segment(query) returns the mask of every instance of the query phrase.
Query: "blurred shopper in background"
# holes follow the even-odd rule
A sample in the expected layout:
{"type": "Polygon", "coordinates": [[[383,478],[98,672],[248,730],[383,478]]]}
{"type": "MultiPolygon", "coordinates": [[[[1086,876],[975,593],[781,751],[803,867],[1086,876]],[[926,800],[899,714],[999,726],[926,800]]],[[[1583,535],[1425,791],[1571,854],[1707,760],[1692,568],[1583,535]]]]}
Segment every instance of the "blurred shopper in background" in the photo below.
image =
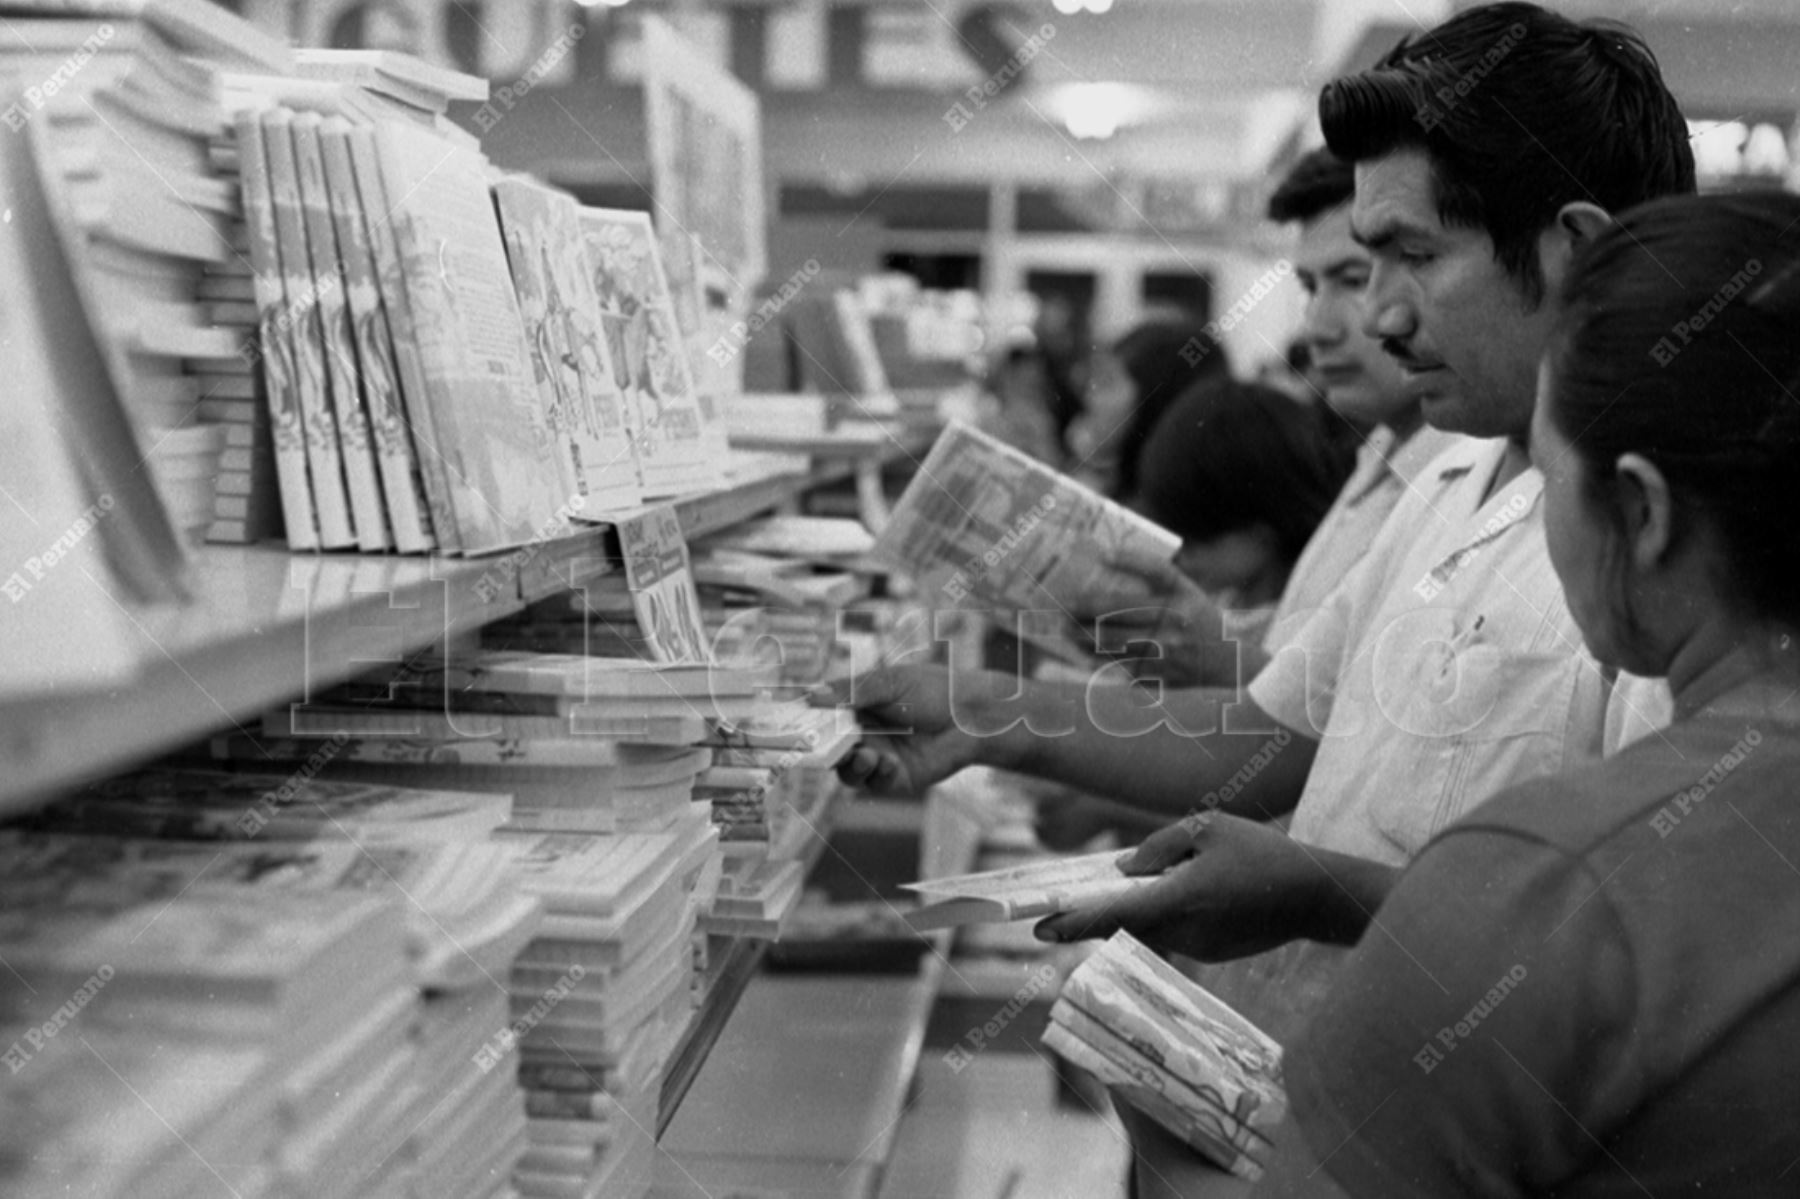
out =
{"type": "Polygon", "coordinates": [[[1056,402],[1050,364],[1047,355],[1033,342],[1015,343],[1004,350],[989,372],[978,411],[977,424],[983,431],[1060,471],[1065,466],[1065,454],[1054,411],[1056,402]]]}
{"type": "Polygon", "coordinates": [[[1134,507],[1138,497],[1138,465],[1142,450],[1162,413],[1197,380],[1230,376],[1229,362],[1224,351],[1200,323],[1186,319],[1158,317],[1135,326],[1106,349],[1095,353],[1090,363],[1083,412],[1069,430],[1072,475],[1119,502],[1134,507]]]}
{"type": "Polygon", "coordinates": [[[1183,539],[1173,566],[1227,612],[1228,635],[1257,642],[1274,616],[1295,565],[1351,472],[1353,457],[1331,434],[1332,417],[1319,407],[1299,404],[1280,391],[1265,386],[1223,379],[1195,385],[1167,409],[1148,437],[1138,458],[1138,509],[1183,539]]]}

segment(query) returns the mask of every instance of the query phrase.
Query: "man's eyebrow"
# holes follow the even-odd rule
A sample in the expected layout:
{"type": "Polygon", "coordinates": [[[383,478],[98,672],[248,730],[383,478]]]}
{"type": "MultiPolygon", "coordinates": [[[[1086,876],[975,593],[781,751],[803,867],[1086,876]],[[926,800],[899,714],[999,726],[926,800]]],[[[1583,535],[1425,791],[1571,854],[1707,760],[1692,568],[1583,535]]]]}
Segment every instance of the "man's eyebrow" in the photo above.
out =
{"type": "Polygon", "coordinates": [[[1400,219],[1390,218],[1377,222],[1372,231],[1365,231],[1352,222],[1351,237],[1359,245],[1372,251],[1386,247],[1402,236],[1411,235],[1424,238],[1431,236],[1431,232],[1425,228],[1400,219]]]}

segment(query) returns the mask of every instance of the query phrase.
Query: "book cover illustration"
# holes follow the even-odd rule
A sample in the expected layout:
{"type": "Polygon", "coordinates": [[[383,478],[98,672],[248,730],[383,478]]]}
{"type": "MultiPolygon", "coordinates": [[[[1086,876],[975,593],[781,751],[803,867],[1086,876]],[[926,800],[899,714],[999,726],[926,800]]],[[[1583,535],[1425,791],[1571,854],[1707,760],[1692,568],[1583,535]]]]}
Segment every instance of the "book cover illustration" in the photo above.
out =
{"type": "Polygon", "coordinates": [[[390,123],[376,131],[387,196],[395,202],[394,227],[413,319],[413,335],[425,374],[437,444],[443,459],[462,552],[470,554],[506,549],[556,536],[569,528],[569,511],[582,507],[582,497],[563,492],[559,453],[533,384],[523,325],[487,183],[485,160],[477,153],[424,131],[390,123]]]}
{"type": "Polygon", "coordinates": [[[419,465],[401,394],[399,373],[388,315],[382,300],[379,269],[374,255],[367,218],[352,161],[349,124],[340,117],[326,118],[319,134],[330,206],[346,282],[346,297],[373,449],[378,463],[390,528],[397,548],[404,553],[426,552],[436,545],[419,465]]]}
{"type": "Polygon", "coordinates": [[[700,605],[685,538],[674,506],[661,503],[644,509],[641,513],[616,520],[626,575],[638,621],[657,660],[666,663],[711,663],[713,651],[700,614],[700,605]]]}
{"type": "Polygon", "coordinates": [[[704,437],[694,384],[648,213],[582,207],[579,220],[608,352],[630,413],[637,417],[636,442],[641,487],[645,498],[666,498],[709,487],[723,471],[724,464],[715,460],[704,437]]]}
{"type": "Polygon", "coordinates": [[[361,388],[362,374],[346,294],[346,280],[329,198],[320,137],[321,117],[311,111],[295,115],[292,128],[301,204],[319,320],[324,341],[327,380],[358,544],[364,552],[380,552],[392,547],[388,518],[361,388]]]}
{"type": "Polygon", "coordinates": [[[405,268],[394,234],[395,207],[390,204],[373,128],[353,125],[346,133],[358,200],[361,205],[382,309],[388,323],[394,364],[398,371],[399,393],[409,429],[419,484],[424,493],[432,536],[444,551],[459,554],[461,547],[451,495],[449,470],[439,446],[426,370],[417,338],[412,303],[408,295],[405,268]]]}
{"type": "Polygon", "coordinates": [[[1044,1043],[1079,1065],[1092,1070],[1120,1096],[1219,1165],[1245,1178],[1258,1178],[1268,1157],[1270,1132],[1286,1117],[1287,1101],[1282,1075],[1282,1050],[1276,1042],[1126,932],[1119,932],[1102,944],[1067,980],[1053,1009],[1044,1043]]]}
{"type": "Polygon", "coordinates": [[[294,391],[300,411],[311,491],[322,549],[355,548],[357,544],[343,473],[337,425],[330,398],[325,331],[318,287],[313,275],[301,199],[291,111],[276,109],[259,116],[276,226],[276,241],[282,276],[284,335],[292,341],[294,391]]]}
{"type": "Polygon", "coordinates": [[[1180,538],[995,438],[961,422],[953,422],[942,432],[875,543],[874,557],[909,571],[932,602],[967,610],[1011,610],[1035,618],[1021,623],[1021,633],[1054,652],[1081,661],[1085,650],[1071,633],[1071,608],[1095,588],[1114,559],[1174,558],[1180,538]]]}
{"type": "Polygon", "coordinates": [[[569,488],[587,499],[582,514],[594,519],[604,512],[637,505],[641,496],[622,390],[600,324],[598,301],[585,262],[576,202],[570,196],[527,179],[510,178],[494,184],[510,266],[524,317],[534,371],[554,428],[571,450],[569,488]]]}

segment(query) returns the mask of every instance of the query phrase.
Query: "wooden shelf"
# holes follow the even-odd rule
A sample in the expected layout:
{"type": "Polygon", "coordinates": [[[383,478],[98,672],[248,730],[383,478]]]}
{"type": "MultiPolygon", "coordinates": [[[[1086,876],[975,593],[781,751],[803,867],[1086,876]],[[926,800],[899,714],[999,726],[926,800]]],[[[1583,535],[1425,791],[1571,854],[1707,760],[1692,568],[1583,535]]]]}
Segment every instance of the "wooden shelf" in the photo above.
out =
{"type": "MultiPolygon", "coordinates": [[[[616,534],[599,524],[568,537],[481,559],[293,554],[278,546],[204,546],[195,550],[190,603],[124,612],[132,650],[129,682],[102,687],[73,685],[55,692],[0,698],[0,816],[26,810],[62,789],[124,769],[288,700],[302,700],[313,693],[520,610],[525,604],[602,576],[616,563],[616,534]]],[[[714,532],[842,477],[842,469],[807,470],[791,455],[739,454],[728,484],[675,502],[689,537],[714,532]]],[[[70,679],[83,679],[84,650],[77,632],[67,644],[30,647],[31,652],[65,656],[70,679]]]]}

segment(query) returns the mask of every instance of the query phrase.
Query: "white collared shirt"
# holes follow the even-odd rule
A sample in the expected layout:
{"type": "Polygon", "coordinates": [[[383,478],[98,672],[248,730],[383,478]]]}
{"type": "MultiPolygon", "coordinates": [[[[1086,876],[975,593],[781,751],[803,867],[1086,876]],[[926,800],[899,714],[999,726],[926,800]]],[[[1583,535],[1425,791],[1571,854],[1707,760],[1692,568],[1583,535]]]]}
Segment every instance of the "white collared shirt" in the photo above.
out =
{"type": "Polygon", "coordinates": [[[1394,865],[1408,862],[1436,832],[1509,784],[1600,756],[1610,680],[1585,650],[1549,560],[1542,524],[1542,476],[1532,468],[1482,498],[1508,451],[1506,442],[1458,439],[1418,475],[1361,561],[1251,684],[1248,693],[1274,720],[1321,743],[1289,831],[1299,841],[1394,865]]]}
{"type": "Polygon", "coordinates": [[[1319,607],[1364,556],[1400,500],[1423,469],[1461,437],[1423,425],[1403,439],[1384,427],[1376,429],[1359,449],[1355,468],[1294,565],[1264,637],[1263,647],[1272,653],[1303,629],[1308,616],[1319,607]]]}

